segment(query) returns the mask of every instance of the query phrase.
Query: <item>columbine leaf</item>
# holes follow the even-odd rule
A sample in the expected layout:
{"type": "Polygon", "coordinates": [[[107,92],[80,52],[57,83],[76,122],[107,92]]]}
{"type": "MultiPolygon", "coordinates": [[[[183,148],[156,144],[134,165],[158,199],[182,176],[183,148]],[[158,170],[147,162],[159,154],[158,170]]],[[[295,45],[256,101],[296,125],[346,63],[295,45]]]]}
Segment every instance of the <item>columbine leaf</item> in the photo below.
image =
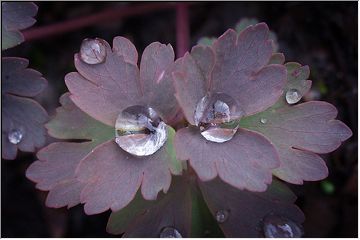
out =
{"type": "Polygon", "coordinates": [[[114,234],[120,234],[125,233],[122,237],[159,237],[162,230],[166,227],[172,227],[178,230],[182,237],[190,237],[192,201],[191,196],[193,189],[184,177],[174,177],[174,179],[168,193],[160,195],[157,201],[147,201],[142,198],[140,193],[138,193],[133,201],[125,208],[119,211],[112,213],[109,219],[107,227],[107,232],[114,234]]]}
{"type": "Polygon", "coordinates": [[[2,2],[2,46],[2,50],[10,48],[15,46],[23,42],[24,38],[20,31],[33,25],[37,21],[33,17],[36,15],[38,8],[34,3],[30,2],[2,2]]]}
{"type": "Polygon", "coordinates": [[[303,180],[310,181],[320,180],[326,177],[328,173],[326,166],[322,159],[316,153],[327,153],[333,151],[340,146],[341,142],[346,140],[352,135],[351,131],[345,124],[338,120],[334,120],[337,115],[337,109],[329,103],[316,101],[312,101],[294,106],[284,105],[281,107],[271,108],[261,113],[245,118],[240,121],[240,126],[260,133],[267,137],[275,146],[279,154],[281,165],[274,172],[275,175],[284,180],[296,184],[302,184],[303,180]],[[266,124],[261,123],[261,119],[266,119],[266,124]]]}
{"type": "Polygon", "coordinates": [[[8,57],[2,59],[3,70],[2,73],[2,101],[3,107],[2,111],[3,115],[2,128],[2,157],[6,159],[15,159],[17,153],[17,149],[28,152],[33,152],[37,148],[42,147],[45,143],[46,132],[43,125],[48,119],[48,116],[45,110],[35,101],[31,99],[22,97],[22,96],[29,97],[35,96],[43,90],[46,86],[47,82],[40,73],[32,69],[27,68],[28,64],[28,60],[20,58],[8,57]],[[14,142],[10,142],[12,133],[18,132],[18,143],[14,142]]]}
{"type": "Polygon", "coordinates": [[[261,23],[254,26],[249,27],[237,36],[236,32],[230,29],[217,40],[214,44],[215,57],[216,61],[211,76],[210,88],[219,92],[224,92],[235,98],[241,105],[245,115],[249,115],[266,109],[274,104],[282,93],[282,89],[286,79],[286,71],[284,67],[280,65],[266,65],[269,61],[272,54],[272,48],[271,43],[268,39],[269,30],[266,24],[261,23]]]}
{"type": "MultiPolygon", "coordinates": [[[[243,18],[236,24],[235,28],[236,32],[240,33],[244,30],[249,26],[257,24],[259,22],[257,19],[253,18],[243,18]]],[[[278,51],[279,46],[277,41],[277,37],[275,33],[271,31],[269,33],[269,37],[273,42],[272,41],[273,47],[273,51],[276,52],[278,51]]]]}
{"type": "Polygon", "coordinates": [[[182,169],[180,164],[174,161],[171,136],[174,134],[169,133],[166,145],[159,149],[155,154],[142,158],[137,157],[129,154],[124,151],[112,140],[106,142],[94,149],[80,164],[76,174],[79,180],[87,185],[81,193],[81,201],[85,204],[84,209],[87,214],[96,214],[108,210],[110,207],[112,211],[120,210],[130,203],[141,185],[141,193],[146,200],[156,200],[159,191],[167,192],[171,182],[171,173],[176,174],[180,174],[182,169]]]}
{"type": "Polygon", "coordinates": [[[171,46],[158,43],[150,44],[144,51],[140,69],[136,66],[137,54],[133,45],[129,40],[120,37],[116,37],[113,42],[113,49],[111,49],[108,43],[102,40],[106,51],[106,57],[103,63],[90,65],[82,61],[79,54],[75,54],[75,66],[79,73],[69,73],[65,78],[66,84],[72,94],[71,98],[77,106],[94,118],[113,127],[119,113],[127,107],[135,105],[149,105],[156,109],[165,121],[172,119],[177,111],[176,101],[173,98],[173,88],[169,80],[169,76],[174,59],[174,54],[171,46]]]}
{"type": "Polygon", "coordinates": [[[310,73],[308,66],[302,66],[297,63],[292,62],[284,64],[288,71],[287,83],[285,87],[283,96],[270,108],[263,112],[241,119],[240,126],[260,133],[267,137],[275,146],[279,154],[281,164],[279,169],[274,170],[274,174],[284,180],[296,184],[301,184],[305,181],[314,181],[323,179],[329,174],[326,166],[322,159],[316,153],[327,153],[333,151],[340,146],[341,142],[349,138],[352,134],[351,130],[344,124],[338,120],[334,120],[337,115],[337,111],[335,107],[328,103],[314,101],[301,104],[291,107],[286,101],[286,92],[292,89],[296,89],[301,96],[305,95],[309,90],[311,86],[311,81],[307,79],[310,73]]]}
{"type": "Polygon", "coordinates": [[[288,219],[300,225],[304,221],[304,217],[301,211],[293,203],[296,198],[287,187],[277,181],[273,181],[272,185],[268,188],[266,192],[257,193],[246,191],[242,191],[232,187],[217,179],[210,182],[199,182],[200,188],[214,218],[219,211],[227,211],[228,214],[224,222],[219,223],[220,228],[222,229],[226,237],[264,237],[263,228],[262,230],[264,218],[270,214],[275,214],[288,219]]]}
{"type": "Polygon", "coordinates": [[[80,143],[70,142],[61,142],[53,143],[39,151],[37,156],[39,160],[35,162],[27,169],[26,176],[33,181],[37,183],[36,188],[46,191],[50,191],[46,203],[48,207],[61,207],[66,206],[71,207],[80,203],[80,192],[85,185],[75,179],[75,170],[82,159],[96,146],[114,136],[114,129],[107,126],[93,119],[79,109],[69,98],[70,93],[66,93],[59,99],[62,106],[57,109],[56,116],[46,126],[51,136],[62,139],[75,139],[85,141],[80,143]]]}
{"type": "MultiPolygon", "coordinates": [[[[310,89],[312,84],[312,80],[307,80],[310,74],[310,70],[308,66],[301,66],[301,64],[293,62],[289,62],[285,64],[286,69],[287,68],[288,79],[284,92],[285,94],[288,90],[295,89],[298,91],[301,96],[304,96],[310,89]]],[[[286,98],[282,98],[283,100],[286,98]]]]}
{"type": "Polygon", "coordinates": [[[208,181],[213,179],[218,175],[224,181],[240,189],[247,189],[251,191],[265,191],[267,186],[271,181],[272,177],[271,170],[278,166],[278,156],[274,148],[270,142],[258,134],[244,130],[238,130],[232,140],[221,144],[208,141],[203,137],[197,129],[193,128],[185,128],[178,130],[175,139],[175,146],[177,157],[181,160],[190,160],[190,164],[194,169],[202,181],[208,181]]]}

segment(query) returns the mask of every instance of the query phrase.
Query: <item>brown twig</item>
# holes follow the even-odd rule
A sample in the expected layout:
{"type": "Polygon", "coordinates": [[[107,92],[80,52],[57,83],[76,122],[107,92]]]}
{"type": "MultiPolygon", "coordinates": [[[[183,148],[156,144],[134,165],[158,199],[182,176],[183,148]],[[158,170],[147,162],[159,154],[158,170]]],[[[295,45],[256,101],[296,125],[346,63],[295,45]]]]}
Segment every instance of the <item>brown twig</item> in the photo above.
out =
{"type": "Polygon", "coordinates": [[[181,57],[188,51],[189,47],[189,41],[190,35],[189,28],[188,3],[178,3],[176,9],[176,35],[177,39],[176,43],[177,49],[177,57],[181,57]]]}
{"type": "Polygon", "coordinates": [[[81,17],[74,19],[41,27],[32,28],[23,32],[26,41],[34,40],[38,39],[57,35],[76,30],[80,28],[96,24],[100,22],[105,22],[113,20],[118,20],[122,18],[139,15],[143,14],[162,10],[175,8],[178,5],[170,3],[149,3],[145,4],[129,6],[124,6],[111,8],[95,14],[88,16],[81,17]]]}

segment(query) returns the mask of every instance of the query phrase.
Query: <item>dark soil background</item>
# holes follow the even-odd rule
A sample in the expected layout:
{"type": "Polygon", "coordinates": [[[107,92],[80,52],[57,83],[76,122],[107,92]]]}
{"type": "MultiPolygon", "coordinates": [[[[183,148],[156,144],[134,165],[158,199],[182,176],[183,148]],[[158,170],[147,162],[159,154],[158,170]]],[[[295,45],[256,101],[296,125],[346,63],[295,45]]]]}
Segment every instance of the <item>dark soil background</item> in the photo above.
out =
{"type": "MultiPolygon", "coordinates": [[[[357,60],[357,2],[305,3],[290,2],[262,3],[233,2],[215,3],[198,2],[190,6],[191,45],[194,45],[201,36],[219,36],[243,17],[254,17],[261,21],[265,21],[276,34],[279,42],[279,51],[284,53],[287,61],[294,61],[310,66],[313,83],[313,91],[305,98],[323,100],[334,104],[339,111],[338,118],[347,124],[353,131],[353,136],[334,152],[323,156],[329,168],[329,176],[325,182],[309,182],[302,186],[290,186],[298,196],[297,204],[304,211],[306,218],[304,225],[305,237],[357,237],[358,216],[357,155],[358,148],[357,111],[358,79],[357,60]]],[[[73,64],[73,53],[78,52],[82,39],[89,37],[100,37],[110,42],[117,35],[125,36],[133,41],[140,52],[153,41],[172,44],[175,49],[175,10],[170,9],[110,22],[100,22],[95,26],[87,27],[60,35],[27,42],[17,47],[3,52],[3,55],[24,57],[30,59],[30,67],[39,70],[49,82],[48,88],[38,99],[51,115],[59,104],[58,99],[61,94],[67,91],[63,79],[66,73],[75,70],[73,64]]],[[[111,237],[105,230],[109,212],[93,216],[85,216],[81,205],[70,209],[49,209],[44,206],[46,194],[35,189],[35,185],[25,177],[25,170],[35,159],[34,154],[20,153],[15,161],[2,160],[1,167],[1,196],[2,237],[111,237]]],[[[34,27],[43,26],[82,16],[87,16],[116,5],[126,5],[130,3],[100,3],[92,2],[74,3],[70,2],[54,3],[38,2],[39,10],[36,17],[37,21],[34,27]]]]}

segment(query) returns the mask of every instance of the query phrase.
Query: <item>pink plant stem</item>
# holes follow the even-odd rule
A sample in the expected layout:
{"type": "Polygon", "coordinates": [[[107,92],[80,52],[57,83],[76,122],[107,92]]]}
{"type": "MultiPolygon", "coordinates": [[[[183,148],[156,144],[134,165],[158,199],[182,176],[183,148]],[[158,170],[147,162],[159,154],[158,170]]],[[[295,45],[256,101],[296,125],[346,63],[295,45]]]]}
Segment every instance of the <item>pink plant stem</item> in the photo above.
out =
{"type": "Polygon", "coordinates": [[[178,3],[176,9],[176,34],[177,40],[176,44],[177,48],[177,57],[182,57],[189,49],[189,41],[190,35],[189,28],[188,3],[178,3]]]}
{"type": "Polygon", "coordinates": [[[23,34],[27,42],[28,41],[48,37],[76,30],[80,28],[96,24],[103,22],[114,20],[118,20],[122,18],[139,15],[143,14],[162,10],[169,9],[177,7],[177,4],[161,3],[148,3],[146,4],[137,5],[129,6],[125,6],[111,8],[95,14],[88,16],[81,17],[58,23],[52,24],[47,26],[32,28],[23,32],[23,34]]]}

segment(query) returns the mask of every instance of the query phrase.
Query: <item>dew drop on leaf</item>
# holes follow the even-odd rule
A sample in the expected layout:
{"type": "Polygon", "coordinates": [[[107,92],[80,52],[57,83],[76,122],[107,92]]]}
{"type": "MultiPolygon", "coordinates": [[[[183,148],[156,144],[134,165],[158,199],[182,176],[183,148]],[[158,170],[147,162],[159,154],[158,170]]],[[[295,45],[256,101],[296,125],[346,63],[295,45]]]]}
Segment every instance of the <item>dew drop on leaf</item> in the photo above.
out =
{"type": "Polygon", "coordinates": [[[229,215],[229,211],[225,210],[220,210],[216,212],[215,217],[216,221],[219,223],[223,223],[228,219],[229,215]]]}
{"type": "Polygon", "coordinates": [[[215,93],[211,94],[208,94],[201,99],[197,105],[194,115],[194,119],[196,126],[199,126],[200,131],[203,137],[208,140],[213,142],[222,143],[231,140],[238,128],[238,124],[235,120],[240,118],[243,116],[243,112],[238,105],[234,99],[228,95],[223,93],[215,93]]]}
{"type": "Polygon", "coordinates": [[[262,124],[266,124],[267,123],[267,119],[265,118],[261,118],[260,121],[262,124]]]}
{"type": "Polygon", "coordinates": [[[9,142],[13,144],[16,144],[20,143],[20,142],[23,138],[23,131],[22,131],[19,129],[15,129],[11,130],[8,134],[8,138],[9,142]]]}
{"type": "Polygon", "coordinates": [[[302,97],[298,90],[294,89],[291,89],[286,92],[286,100],[288,104],[294,104],[300,101],[301,97],[302,97]]]}
{"type": "Polygon", "coordinates": [[[299,226],[294,222],[284,217],[277,216],[272,214],[267,216],[264,220],[263,227],[264,236],[268,238],[300,238],[302,235],[302,230],[300,226],[299,226]]]}
{"type": "Polygon", "coordinates": [[[147,156],[153,154],[163,146],[167,139],[167,126],[152,108],[136,105],[126,109],[120,113],[116,121],[115,127],[116,143],[125,151],[136,156],[147,156]]]}
{"type": "Polygon", "coordinates": [[[176,228],[172,227],[166,227],[162,229],[160,233],[160,238],[182,238],[182,236],[178,230],[176,228]]]}
{"type": "Polygon", "coordinates": [[[80,56],[83,61],[88,64],[98,64],[104,62],[106,57],[106,48],[104,44],[104,40],[97,38],[95,39],[84,39],[82,42],[80,49],[80,56]]]}

